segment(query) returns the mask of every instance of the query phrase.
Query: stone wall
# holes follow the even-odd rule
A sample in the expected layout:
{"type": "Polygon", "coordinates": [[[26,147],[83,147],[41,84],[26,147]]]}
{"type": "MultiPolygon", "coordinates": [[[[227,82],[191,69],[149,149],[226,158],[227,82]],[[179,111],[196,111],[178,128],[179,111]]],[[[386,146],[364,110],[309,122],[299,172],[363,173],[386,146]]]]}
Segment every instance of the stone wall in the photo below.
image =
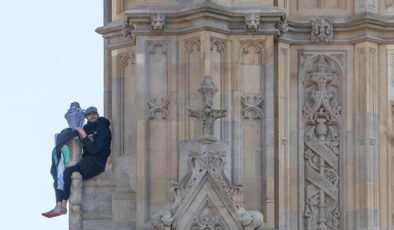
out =
{"type": "MultiPolygon", "coordinates": [[[[82,205],[84,229],[103,229],[105,225],[117,229],[154,229],[150,221],[158,213],[169,208],[174,201],[172,186],[174,182],[180,183],[191,167],[181,149],[184,143],[201,135],[201,122],[189,115],[188,108],[200,108],[203,102],[198,90],[204,77],[210,75],[218,90],[213,99],[214,108],[227,110],[226,116],[216,121],[214,137],[224,142],[230,150],[223,170],[231,185],[243,187],[243,208],[260,212],[265,216],[261,229],[393,229],[393,195],[391,142],[386,131],[392,124],[391,102],[394,98],[392,87],[394,69],[394,4],[392,0],[296,0],[257,1],[225,0],[210,1],[194,0],[112,0],[106,0],[106,24],[96,30],[104,37],[105,66],[104,75],[105,115],[112,120],[113,141],[111,161],[105,174],[97,178],[94,191],[100,198],[83,197],[82,205]],[[101,209],[92,204],[100,199],[104,202],[101,209]]],[[[86,193],[93,190],[84,185],[86,193]]]]}

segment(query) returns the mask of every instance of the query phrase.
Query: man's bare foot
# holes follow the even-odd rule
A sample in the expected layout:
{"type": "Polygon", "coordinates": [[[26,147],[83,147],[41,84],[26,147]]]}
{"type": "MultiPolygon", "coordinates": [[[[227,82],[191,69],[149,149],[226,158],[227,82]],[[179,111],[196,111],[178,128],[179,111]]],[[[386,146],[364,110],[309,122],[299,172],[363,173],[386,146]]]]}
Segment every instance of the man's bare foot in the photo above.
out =
{"type": "Polygon", "coordinates": [[[65,214],[67,213],[67,208],[62,207],[62,203],[60,202],[58,202],[55,207],[55,208],[47,212],[41,214],[44,216],[48,218],[50,218],[65,214]]]}

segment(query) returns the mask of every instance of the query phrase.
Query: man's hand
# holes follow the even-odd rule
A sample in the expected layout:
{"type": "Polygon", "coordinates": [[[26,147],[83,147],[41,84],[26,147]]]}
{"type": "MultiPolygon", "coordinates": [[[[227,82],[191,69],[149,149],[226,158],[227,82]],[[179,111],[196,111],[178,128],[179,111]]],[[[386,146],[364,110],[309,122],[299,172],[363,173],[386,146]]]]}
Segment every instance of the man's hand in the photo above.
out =
{"type": "Polygon", "coordinates": [[[78,127],[74,129],[78,132],[81,139],[84,139],[87,135],[83,128],[78,127]]]}

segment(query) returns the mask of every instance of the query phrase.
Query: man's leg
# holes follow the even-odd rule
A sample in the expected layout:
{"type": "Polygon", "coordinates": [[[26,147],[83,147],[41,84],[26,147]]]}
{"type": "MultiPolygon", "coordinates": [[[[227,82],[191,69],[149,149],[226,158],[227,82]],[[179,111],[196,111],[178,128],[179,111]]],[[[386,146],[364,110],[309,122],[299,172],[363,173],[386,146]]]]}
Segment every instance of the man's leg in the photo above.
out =
{"type": "Polygon", "coordinates": [[[58,189],[55,182],[55,186],[56,203],[55,207],[51,210],[47,212],[41,214],[44,216],[49,218],[57,216],[62,214],[62,196],[63,190],[58,189]]]}
{"type": "Polygon", "coordinates": [[[64,176],[64,186],[62,196],[62,201],[61,205],[62,209],[62,214],[66,214],[67,212],[67,202],[69,198],[70,194],[71,182],[71,177],[74,172],[78,172],[80,173],[82,172],[79,164],[78,164],[76,165],[75,165],[65,169],[63,176],[64,176]]]}

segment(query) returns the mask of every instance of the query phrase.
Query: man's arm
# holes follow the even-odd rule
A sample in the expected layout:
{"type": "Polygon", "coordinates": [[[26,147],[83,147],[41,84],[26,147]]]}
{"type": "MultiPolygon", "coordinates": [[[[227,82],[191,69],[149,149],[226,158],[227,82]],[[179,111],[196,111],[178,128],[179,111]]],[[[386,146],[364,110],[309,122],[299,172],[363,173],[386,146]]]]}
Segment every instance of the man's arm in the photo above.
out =
{"type": "Polygon", "coordinates": [[[111,135],[110,131],[108,127],[103,127],[105,128],[100,129],[97,135],[98,136],[95,136],[94,142],[89,138],[87,136],[85,131],[85,136],[82,138],[81,136],[81,140],[84,147],[92,154],[96,154],[101,151],[106,144],[110,141],[111,135]]]}

